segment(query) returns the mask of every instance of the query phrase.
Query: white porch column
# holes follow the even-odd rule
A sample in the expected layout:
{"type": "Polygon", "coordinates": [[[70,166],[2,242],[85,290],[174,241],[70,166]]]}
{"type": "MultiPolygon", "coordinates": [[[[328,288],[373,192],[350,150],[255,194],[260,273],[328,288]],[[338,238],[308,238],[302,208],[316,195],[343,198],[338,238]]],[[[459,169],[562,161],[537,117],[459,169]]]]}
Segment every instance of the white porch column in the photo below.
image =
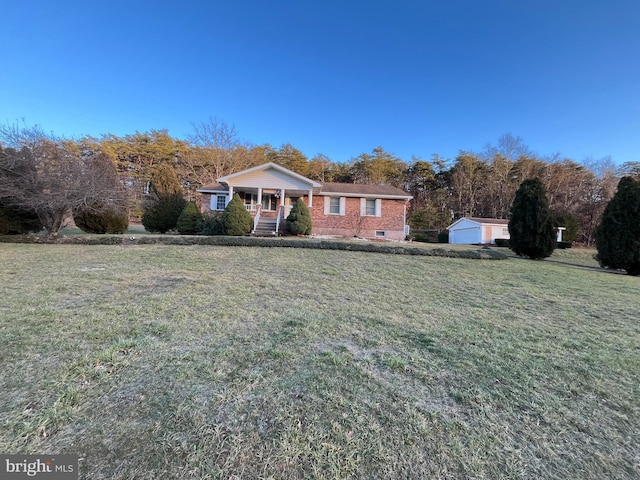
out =
{"type": "Polygon", "coordinates": [[[280,191],[280,207],[284,207],[285,205],[285,190],[283,187],[280,191]]]}
{"type": "Polygon", "coordinates": [[[228,204],[231,200],[233,198],[234,192],[233,186],[229,185],[229,193],[228,197],[226,201],[226,204],[228,204]]]}
{"type": "Polygon", "coordinates": [[[262,187],[258,187],[257,202],[256,208],[258,204],[261,205],[262,205],[262,187]]]}
{"type": "Polygon", "coordinates": [[[313,196],[313,191],[311,190],[308,191],[308,196],[309,200],[308,202],[308,206],[310,209],[313,205],[312,206],[313,200],[312,202],[313,196]]]}

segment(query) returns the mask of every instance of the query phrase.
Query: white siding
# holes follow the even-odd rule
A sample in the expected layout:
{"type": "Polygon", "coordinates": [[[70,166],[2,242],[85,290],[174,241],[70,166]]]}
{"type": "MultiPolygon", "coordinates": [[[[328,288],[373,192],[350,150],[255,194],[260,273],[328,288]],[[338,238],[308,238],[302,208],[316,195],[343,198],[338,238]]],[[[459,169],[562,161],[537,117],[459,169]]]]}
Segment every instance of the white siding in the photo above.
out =
{"type": "Polygon", "coordinates": [[[228,180],[228,184],[237,187],[244,187],[270,189],[303,190],[310,190],[311,186],[309,183],[285,174],[285,173],[270,168],[265,170],[260,170],[237,176],[228,180]]]}
{"type": "Polygon", "coordinates": [[[495,243],[495,239],[509,239],[510,235],[508,231],[508,225],[502,225],[500,226],[493,226],[492,231],[491,238],[486,240],[486,243],[495,243]]]}

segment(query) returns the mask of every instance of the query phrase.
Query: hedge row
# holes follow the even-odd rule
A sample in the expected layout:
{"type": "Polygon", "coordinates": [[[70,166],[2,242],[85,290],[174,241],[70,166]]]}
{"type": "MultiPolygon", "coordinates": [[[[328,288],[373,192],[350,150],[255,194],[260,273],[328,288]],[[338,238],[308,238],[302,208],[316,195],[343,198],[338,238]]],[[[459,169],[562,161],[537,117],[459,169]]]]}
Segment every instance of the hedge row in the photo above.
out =
{"type": "Polygon", "coordinates": [[[299,238],[277,238],[234,236],[156,236],[146,235],[137,237],[115,236],[62,236],[54,239],[43,236],[31,235],[21,235],[17,236],[0,236],[0,242],[9,243],[46,243],[96,245],[146,245],[153,244],[176,245],[204,245],[291,248],[301,248],[366,252],[407,255],[432,256],[455,258],[480,259],[492,259],[499,260],[509,258],[503,253],[495,250],[484,248],[476,250],[450,250],[442,248],[431,249],[393,243],[359,242],[351,242],[334,240],[299,238]]]}

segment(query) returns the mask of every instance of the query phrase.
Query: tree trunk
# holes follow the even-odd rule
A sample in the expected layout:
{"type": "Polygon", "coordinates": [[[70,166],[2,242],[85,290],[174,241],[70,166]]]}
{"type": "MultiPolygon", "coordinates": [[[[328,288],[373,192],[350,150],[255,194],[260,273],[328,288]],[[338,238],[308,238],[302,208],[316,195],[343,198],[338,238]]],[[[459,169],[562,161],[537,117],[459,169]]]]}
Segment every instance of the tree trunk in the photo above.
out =
{"type": "Polygon", "coordinates": [[[64,225],[63,224],[67,212],[67,208],[52,209],[41,212],[38,212],[38,216],[47,233],[47,236],[57,236],[64,225]]]}

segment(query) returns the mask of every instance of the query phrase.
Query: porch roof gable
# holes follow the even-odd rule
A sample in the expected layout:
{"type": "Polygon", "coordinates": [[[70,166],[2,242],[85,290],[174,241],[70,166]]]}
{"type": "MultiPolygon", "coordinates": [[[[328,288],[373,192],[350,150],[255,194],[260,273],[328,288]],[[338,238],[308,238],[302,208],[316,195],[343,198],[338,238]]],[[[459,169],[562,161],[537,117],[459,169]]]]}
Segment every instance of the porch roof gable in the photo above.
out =
{"type": "Polygon", "coordinates": [[[267,163],[225,176],[218,179],[219,184],[237,186],[253,186],[278,187],[278,183],[284,182],[289,184],[289,188],[308,189],[318,189],[323,185],[272,162],[267,163]],[[275,181],[274,185],[269,185],[269,181],[275,181]],[[265,185],[260,182],[267,182],[265,185]]]}

